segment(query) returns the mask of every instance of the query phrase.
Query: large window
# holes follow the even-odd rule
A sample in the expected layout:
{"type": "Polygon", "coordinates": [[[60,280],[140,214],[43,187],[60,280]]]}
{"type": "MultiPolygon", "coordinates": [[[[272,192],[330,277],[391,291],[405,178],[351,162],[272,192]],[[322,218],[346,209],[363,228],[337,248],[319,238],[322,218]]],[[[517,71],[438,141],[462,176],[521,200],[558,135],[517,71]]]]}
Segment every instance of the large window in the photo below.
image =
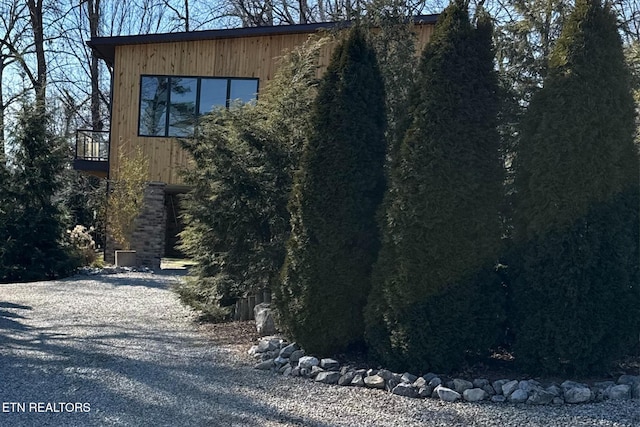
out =
{"type": "Polygon", "coordinates": [[[258,79],[248,78],[220,78],[169,76],[154,76],[142,75],[141,80],[139,126],[138,136],[177,137],[192,137],[198,117],[211,111],[216,108],[227,108],[235,102],[247,103],[255,100],[258,92],[258,79]]]}

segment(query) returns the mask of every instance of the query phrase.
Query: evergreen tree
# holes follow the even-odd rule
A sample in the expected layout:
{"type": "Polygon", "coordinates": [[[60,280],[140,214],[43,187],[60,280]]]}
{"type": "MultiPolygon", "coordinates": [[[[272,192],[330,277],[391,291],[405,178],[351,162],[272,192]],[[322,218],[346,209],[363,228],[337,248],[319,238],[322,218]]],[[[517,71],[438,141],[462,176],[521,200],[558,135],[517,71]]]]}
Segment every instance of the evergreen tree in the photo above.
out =
{"type": "Polygon", "coordinates": [[[578,0],[574,11],[567,21],[549,62],[549,73],[542,90],[534,96],[523,124],[516,168],[517,201],[515,218],[518,258],[513,281],[513,313],[516,337],[515,347],[516,359],[529,369],[554,373],[584,373],[605,369],[608,362],[624,354],[636,343],[640,311],[640,288],[638,284],[638,159],[634,140],[634,111],[629,72],[626,66],[614,15],[597,0],[578,0]]]}
{"type": "Polygon", "coordinates": [[[397,157],[397,153],[410,119],[408,112],[409,101],[414,83],[414,78],[418,63],[415,29],[412,16],[406,7],[406,3],[393,0],[375,0],[369,5],[365,18],[368,22],[370,35],[376,54],[385,85],[387,124],[386,134],[388,146],[388,167],[397,157]]]}
{"type": "Polygon", "coordinates": [[[470,23],[467,9],[463,1],[453,1],[440,16],[431,41],[422,54],[410,109],[413,120],[400,147],[398,162],[392,166],[390,188],[385,197],[382,219],[383,237],[380,255],[374,269],[374,285],[366,311],[367,339],[374,354],[392,368],[425,371],[430,369],[446,371],[460,367],[469,352],[487,351],[499,335],[502,316],[500,280],[494,271],[501,247],[501,227],[498,213],[502,197],[502,169],[497,130],[497,78],[493,68],[492,29],[488,16],[481,14],[476,29],[470,23]]]}
{"type": "Polygon", "coordinates": [[[386,121],[384,87],[374,51],[360,28],[354,27],[347,38],[336,47],[327,70],[320,83],[312,115],[312,132],[302,156],[300,170],[296,177],[290,202],[292,234],[287,247],[287,255],[275,301],[281,320],[281,326],[308,351],[320,354],[331,354],[363,341],[363,310],[370,287],[370,274],[379,246],[379,239],[375,216],[385,188],[384,167],[386,145],[384,135],[386,121]]]}
{"type": "Polygon", "coordinates": [[[192,156],[197,166],[185,172],[186,182],[193,187],[183,200],[185,228],[181,235],[181,249],[198,264],[191,269],[191,278],[177,289],[183,301],[202,311],[212,321],[228,315],[227,307],[246,294],[267,289],[278,276],[284,260],[285,243],[289,235],[289,217],[287,206],[293,176],[309,125],[310,110],[315,94],[317,82],[316,73],[319,55],[329,38],[314,38],[284,56],[273,79],[262,92],[256,104],[216,111],[201,124],[199,138],[181,141],[192,156]]]}
{"type": "Polygon", "coordinates": [[[3,173],[6,180],[3,201],[4,218],[0,224],[3,229],[0,233],[2,240],[0,244],[0,282],[27,281],[56,278],[69,274],[78,266],[79,259],[75,257],[65,238],[66,228],[63,212],[56,194],[61,190],[61,176],[66,162],[67,148],[63,141],[52,133],[49,127],[49,120],[43,108],[31,109],[25,105],[12,135],[11,141],[16,148],[12,169],[3,173]]]}

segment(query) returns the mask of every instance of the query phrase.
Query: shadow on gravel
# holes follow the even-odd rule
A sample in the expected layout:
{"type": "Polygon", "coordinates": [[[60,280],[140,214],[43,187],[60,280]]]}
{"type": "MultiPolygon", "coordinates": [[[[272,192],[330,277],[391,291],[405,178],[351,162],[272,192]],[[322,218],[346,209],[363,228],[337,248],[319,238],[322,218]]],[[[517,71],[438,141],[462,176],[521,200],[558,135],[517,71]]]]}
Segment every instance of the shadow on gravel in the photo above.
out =
{"type": "Polygon", "coordinates": [[[184,276],[188,275],[190,269],[186,268],[164,268],[159,270],[155,271],[155,274],[164,275],[180,276],[184,276]]]}
{"type": "Polygon", "coordinates": [[[124,275],[113,274],[111,275],[81,276],[80,280],[99,280],[100,282],[114,286],[138,286],[156,289],[169,289],[170,284],[165,281],[157,281],[149,278],[131,277],[124,275]]]}
{"type": "MultiPolygon", "coordinates": [[[[55,415],[55,425],[76,426],[98,425],[173,426],[183,425],[214,426],[262,426],[267,422],[286,425],[314,425],[320,427],[329,427],[329,424],[294,416],[279,408],[256,400],[246,390],[256,392],[255,377],[261,375],[245,367],[228,364],[224,351],[211,351],[211,344],[205,337],[187,336],[175,331],[152,331],[148,332],[105,324],[86,325],[70,322],[51,328],[35,328],[24,325],[22,329],[0,334],[0,377],[2,381],[0,396],[4,402],[87,402],[91,405],[90,413],[68,413],[52,414],[30,413],[0,413],[0,425],[47,425],[51,415],[55,415]],[[78,335],[76,331],[90,331],[89,336],[78,335]],[[103,333],[107,329],[116,333],[103,333]]],[[[260,395],[271,391],[259,390],[260,395]]]]}
{"type": "Polygon", "coordinates": [[[32,310],[32,307],[8,302],[0,302],[0,345],[1,343],[6,331],[13,330],[27,330],[30,328],[16,319],[24,319],[25,317],[18,313],[11,310],[32,310]]]}
{"type": "Polygon", "coordinates": [[[101,274],[90,276],[75,276],[71,278],[65,279],[65,281],[87,280],[97,280],[103,283],[115,286],[140,286],[157,289],[168,289],[171,285],[165,280],[153,280],[154,276],[159,276],[163,278],[170,277],[177,277],[175,278],[186,276],[188,273],[186,269],[162,269],[154,272],[154,274],[147,277],[131,277],[127,274],[101,274]]]}

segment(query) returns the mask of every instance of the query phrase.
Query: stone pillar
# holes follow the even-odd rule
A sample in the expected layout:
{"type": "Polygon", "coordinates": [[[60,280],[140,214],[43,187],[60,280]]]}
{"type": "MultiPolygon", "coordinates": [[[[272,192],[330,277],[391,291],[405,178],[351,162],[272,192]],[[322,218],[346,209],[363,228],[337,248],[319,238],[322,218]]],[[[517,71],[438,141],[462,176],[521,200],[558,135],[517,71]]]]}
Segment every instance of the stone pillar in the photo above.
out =
{"type": "MultiPolygon", "coordinates": [[[[136,225],[131,237],[131,249],[136,251],[137,265],[159,269],[161,259],[164,255],[165,249],[166,215],[164,203],[165,191],[166,184],[162,182],[150,182],[144,192],[144,199],[141,213],[135,221],[136,225]]],[[[115,262],[114,250],[121,249],[109,234],[107,229],[107,240],[105,250],[105,262],[111,264],[115,262]]]]}
{"type": "Polygon", "coordinates": [[[133,250],[137,251],[137,264],[159,270],[161,258],[164,256],[165,244],[166,214],[164,204],[165,190],[166,184],[161,182],[150,182],[145,190],[144,197],[144,202],[142,211],[136,220],[136,226],[132,235],[131,245],[133,250]]]}

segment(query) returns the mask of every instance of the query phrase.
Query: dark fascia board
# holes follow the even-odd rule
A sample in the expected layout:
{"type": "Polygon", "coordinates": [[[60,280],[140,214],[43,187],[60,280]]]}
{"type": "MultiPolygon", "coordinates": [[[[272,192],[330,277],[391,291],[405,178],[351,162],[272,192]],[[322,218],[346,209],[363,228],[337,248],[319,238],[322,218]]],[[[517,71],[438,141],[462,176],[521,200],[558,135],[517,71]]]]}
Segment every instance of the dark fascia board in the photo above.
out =
{"type": "MultiPolygon", "coordinates": [[[[96,37],[87,42],[88,46],[93,49],[97,56],[105,61],[109,66],[113,66],[115,58],[115,46],[145,44],[178,42],[219,39],[276,35],[309,33],[313,33],[317,31],[350,26],[352,22],[346,21],[340,22],[331,22],[289,25],[253,27],[185,32],[167,33],[106,37],[96,37]]],[[[435,24],[438,15],[421,15],[413,17],[414,24],[435,24]]]]}

